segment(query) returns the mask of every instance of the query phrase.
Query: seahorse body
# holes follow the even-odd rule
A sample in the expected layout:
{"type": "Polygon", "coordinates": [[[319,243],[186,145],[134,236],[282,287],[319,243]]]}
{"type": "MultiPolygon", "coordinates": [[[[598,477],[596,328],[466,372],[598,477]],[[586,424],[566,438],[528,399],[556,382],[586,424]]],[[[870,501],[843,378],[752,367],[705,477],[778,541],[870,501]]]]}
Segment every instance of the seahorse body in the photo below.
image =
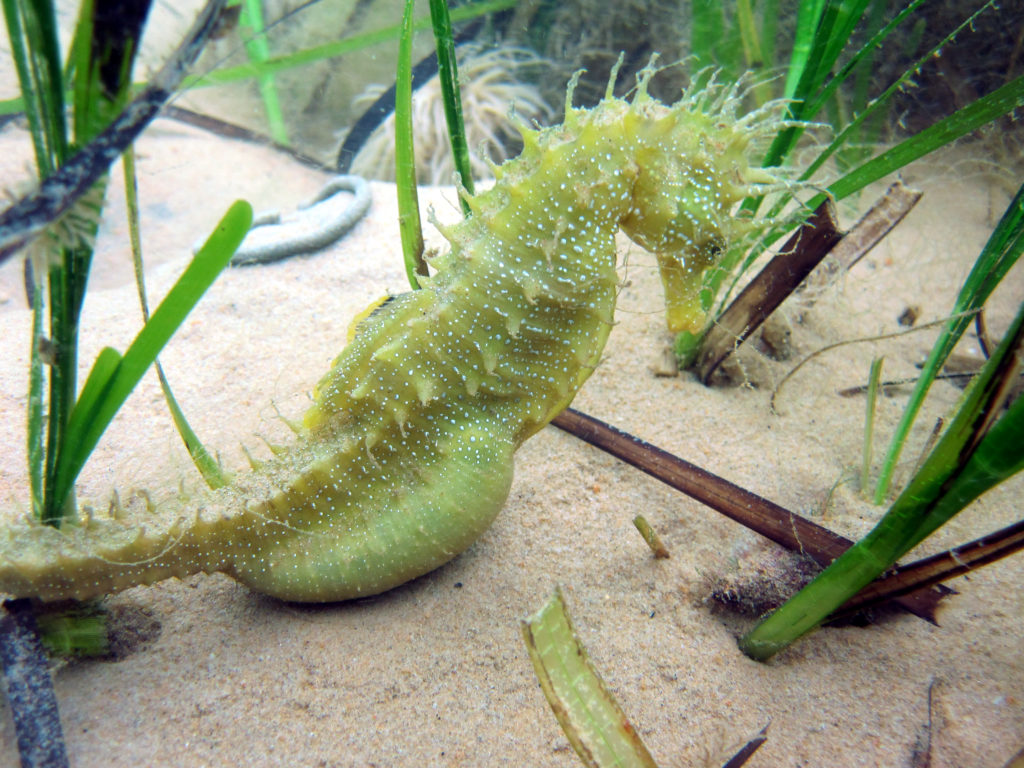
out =
{"type": "Polygon", "coordinates": [[[747,164],[756,143],[779,128],[778,105],[737,119],[737,90],[718,87],[686,93],[670,108],[647,96],[651,67],[642,72],[632,102],[610,94],[593,110],[572,108],[570,84],[564,124],[539,131],[523,128],[524,152],[497,169],[495,187],[468,200],[473,215],[453,227],[440,227],[452,247],[432,263],[436,271],[422,290],[398,296],[370,315],[318,385],[298,446],[230,486],[198,499],[172,523],[132,524],[97,518],[58,530],[24,522],[0,531],[0,592],[49,600],[90,597],[174,576],[221,571],[264,593],[295,601],[331,601],[376,594],[436,568],[468,547],[490,524],[508,497],[515,449],[568,404],[597,364],[612,325],[617,289],[615,234],[620,226],[634,241],[658,255],[672,328],[702,323],[697,294],[702,272],[753,230],[754,223],[730,215],[738,200],[777,178],[747,164]]]}

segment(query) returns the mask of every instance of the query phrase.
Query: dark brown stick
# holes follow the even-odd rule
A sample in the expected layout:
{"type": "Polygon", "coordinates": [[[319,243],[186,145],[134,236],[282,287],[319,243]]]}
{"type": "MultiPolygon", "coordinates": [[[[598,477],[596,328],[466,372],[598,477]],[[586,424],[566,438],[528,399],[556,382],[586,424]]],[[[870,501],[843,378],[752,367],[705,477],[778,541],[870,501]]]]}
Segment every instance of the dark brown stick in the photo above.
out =
{"type": "Polygon", "coordinates": [[[696,367],[699,377],[706,385],[720,365],[796,288],[843,237],[837,227],[834,206],[826,199],[787,242],[767,266],[753,279],[707,332],[697,358],[696,367]]]}
{"type": "Polygon", "coordinates": [[[1024,521],[1020,521],[983,537],[954,548],[893,569],[885,575],[866,587],[837,612],[837,616],[843,616],[869,608],[898,596],[953,578],[991,563],[1024,549],[1024,521]]]}
{"type": "Polygon", "coordinates": [[[894,227],[900,223],[921,198],[924,193],[909,188],[898,181],[893,183],[835,247],[832,252],[837,271],[850,269],[885,237],[894,227]]]}
{"type": "MultiPolygon", "coordinates": [[[[601,449],[710,507],[733,520],[783,546],[807,555],[824,567],[841,554],[852,544],[850,540],[667,452],[578,411],[567,409],[553,419],[552,424],[601,449]]],[[[930,588],[899,597],[895,601],[915,615],[936,624],[935,606],[950,590],[930,588]]]]}

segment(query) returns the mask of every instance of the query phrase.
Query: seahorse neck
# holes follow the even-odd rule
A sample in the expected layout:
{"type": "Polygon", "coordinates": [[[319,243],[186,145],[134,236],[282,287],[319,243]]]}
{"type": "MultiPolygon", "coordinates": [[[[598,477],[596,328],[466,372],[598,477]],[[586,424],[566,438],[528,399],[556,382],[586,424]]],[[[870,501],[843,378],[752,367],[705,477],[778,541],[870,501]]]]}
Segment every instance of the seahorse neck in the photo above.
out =
{"type": "Polygon", "coordinates": [[[569,403],[596,366],[612,326],[617,289],[615,233],[629,209],[636,172],[620,130],[582,122],[573,138],[552,138],[540,156],[525,154],[492,189],[474,198],[474,215],[446,233],[453,246],[433,284],[442,315],[447,307],[474,306],[474,315],[455,318],[452,331],[472,341],[467,359],[454,367],[465,373],[468,392],[485,400],[488,415],[511,429],[516,445],[535,433],[569,403]]]}

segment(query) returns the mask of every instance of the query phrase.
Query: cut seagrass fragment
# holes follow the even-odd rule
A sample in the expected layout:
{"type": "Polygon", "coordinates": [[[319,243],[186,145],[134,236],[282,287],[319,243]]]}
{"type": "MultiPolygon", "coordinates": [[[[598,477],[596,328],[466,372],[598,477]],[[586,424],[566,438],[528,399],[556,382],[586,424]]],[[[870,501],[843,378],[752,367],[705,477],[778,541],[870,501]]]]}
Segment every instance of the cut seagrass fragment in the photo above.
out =
{"type": "Polygon", "coordinates": [[[651,550],[656,559],[666,559],[670,557],[670,553],[660,537],[643,515],[636,515],[633,520],[634,525],[637,529],[651,550]]]}
{"type": "Polygon", "coordinates": [[[521,624],[522,634],[532,663],[545,696],[566,736],[583,763],[592,768],[656,768],[656,764],[634,728],[594,667],[569,618],[561,590],[557,590],[539,611],[521,624]]]}

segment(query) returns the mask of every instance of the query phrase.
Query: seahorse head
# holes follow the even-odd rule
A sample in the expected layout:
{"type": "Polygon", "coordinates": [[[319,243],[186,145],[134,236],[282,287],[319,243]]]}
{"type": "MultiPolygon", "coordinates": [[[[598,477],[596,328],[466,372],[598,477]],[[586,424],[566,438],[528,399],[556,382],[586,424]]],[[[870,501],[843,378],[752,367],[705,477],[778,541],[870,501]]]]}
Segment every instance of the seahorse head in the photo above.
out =
{"type": "Polygon", "coordinates": [[[635,142],[636,177],[630,210],[620,223],[624,231],[638,244],[657,255],[666,297],[667,319],[670,330],[700,332],[706,320],[699,296],[705,273],[731,251],[745,247],[764,224],[736,213],[741,201],[780,182],[780,176],[750,163],[760,157],[760,143],[784,124],[780,117],[783,102],[773,102],[742,117],[737,116],[743,96],[738,85],[726,87],[713,82],[686,90],[681,99],[669,108],[647,95],[647,84],[656,70],[650,65],[639,74],[637,90],[628,112],[626,131],[635,142]]]}

